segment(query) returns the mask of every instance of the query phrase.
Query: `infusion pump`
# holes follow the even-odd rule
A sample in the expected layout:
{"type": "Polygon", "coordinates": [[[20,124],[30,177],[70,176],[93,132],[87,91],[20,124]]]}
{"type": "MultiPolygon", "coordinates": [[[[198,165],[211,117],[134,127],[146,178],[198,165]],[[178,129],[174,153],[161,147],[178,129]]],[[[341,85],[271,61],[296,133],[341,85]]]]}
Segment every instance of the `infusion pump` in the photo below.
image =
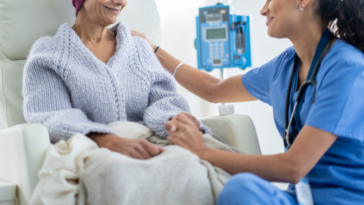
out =
{"type": "Polygon", "coordinates": [[[230,6],[219,4],[214,6],[199,8],[199,15],[196,19],[197,32],[197,36],[195,44],[198,55],[198,68],[209,71],[215,69],[234,68],[238,67],[244,69],[252,66],[251,47],[250,20],[250,16],[234,15],[230,14],[230,6]]]}

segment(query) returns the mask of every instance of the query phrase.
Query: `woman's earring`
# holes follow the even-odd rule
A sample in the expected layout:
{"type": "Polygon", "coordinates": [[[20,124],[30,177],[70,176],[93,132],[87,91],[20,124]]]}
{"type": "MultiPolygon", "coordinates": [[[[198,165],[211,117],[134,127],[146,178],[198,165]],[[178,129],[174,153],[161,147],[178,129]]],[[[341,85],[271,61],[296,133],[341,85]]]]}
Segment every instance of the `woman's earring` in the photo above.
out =
{"type": "Polygon", "coordinates": [[[305,7],[302,3],[299,7],[300,10],[303,11],[305,7]]]}

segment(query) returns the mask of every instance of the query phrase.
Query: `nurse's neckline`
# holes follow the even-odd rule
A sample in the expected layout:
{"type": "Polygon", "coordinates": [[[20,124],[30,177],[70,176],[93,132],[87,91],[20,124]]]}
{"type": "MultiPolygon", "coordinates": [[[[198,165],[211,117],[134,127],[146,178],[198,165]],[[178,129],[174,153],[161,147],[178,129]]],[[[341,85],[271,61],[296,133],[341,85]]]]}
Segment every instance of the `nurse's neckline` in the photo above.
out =
{"type": "MultiPolygon", "coordinates": [[[[305,67],[304,71],[302,71],[302,64],[300,60],[299,66],[297,78],[298,78],[297,85],[295,93],[298,92],[298,91],[301,86],[306,80],[312,63],[312,61],[310,65],[305,66],[305,67]],[[305,72],[304,73],[303,75],[301,72],[305,72]],[[302,75],[304,76],[301,76],[302,75]]],[[[325,55],[322,62],[324,62],[325,59],[331,50],[334,46],[336,42],[339,39],[335,38],[331,44],[329,48],[325,54],[325,55]]]]}

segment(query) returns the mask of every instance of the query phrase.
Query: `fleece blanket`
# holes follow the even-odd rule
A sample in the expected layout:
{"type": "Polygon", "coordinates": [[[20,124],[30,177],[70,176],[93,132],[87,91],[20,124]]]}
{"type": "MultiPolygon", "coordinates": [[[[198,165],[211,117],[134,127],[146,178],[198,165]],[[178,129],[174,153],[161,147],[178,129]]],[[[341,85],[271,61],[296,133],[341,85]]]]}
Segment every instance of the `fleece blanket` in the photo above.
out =
{"type": "MultiPolygon", "coordinates": [[[[75,135],[67,142],[61,141],[48,149],[45,160],[39,173],[39,180],[30,200],[30,205],[55,204],[103,205],[123,204],[144,205],[185,204],[214,205],[224,185],[231,175],[219,168],[212,166],[209,162],[201,160],[191,152],[178,146],[172,145],[166,140],[158,137],[147,127],[133,122],[117,122],[109,125],[119,137],[130,138],[144,138],[151,142],[165,147],[165,151],[158,156],[148,160],[139,160],[99,147],[87,137],[79,134],[75,135]]],[[[229,147],[213,138],[208,134],[204,134],[204,141],[207,146],[228,151],[234,151],[229,147]]]]}

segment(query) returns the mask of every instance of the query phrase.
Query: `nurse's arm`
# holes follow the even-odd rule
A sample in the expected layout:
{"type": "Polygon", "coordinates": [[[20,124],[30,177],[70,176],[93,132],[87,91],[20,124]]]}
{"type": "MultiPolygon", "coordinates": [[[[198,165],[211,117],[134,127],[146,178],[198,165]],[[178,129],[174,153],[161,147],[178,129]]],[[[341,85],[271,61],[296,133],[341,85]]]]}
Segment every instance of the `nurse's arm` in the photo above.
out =
{"type": "Polygon", "coordinates": [[[219,167],[233,174],[244,172],[248,172],[253,173],[269,181],[283,182],[287,182],[295,184],[299,182],[304,177],[307,175],[337,139],[337,136],[319,129],[313,127],[305,126],[302,130],[289,151],[285,152],[287,153],[268,156],[256,156],[235,154],[214,149],[207,149],[198,153],[201,158],[210,162],[214,165],[219,167]]]}
{"type": "Polygon", "coordinates": [[[337,136],[322,130],[313,127],[307,126],[303,128],[289,151],[285,153],[267,156],[268,155],[246,155],[233,153],[215,149],[208,148],[203,144],[202,135],[186,117],[178,115],[165,125],[167,129],[172,126],[176,126],[177,132],[169,132],[169,140],[173,143],[181,146],[196,154],[202,159],[208,161],[215,166],[219,167],[232,174],[247,172],[253,173],[269,181],[282,182],[287,182],[295,184],[300,181],[303,177],[307,175],[337,139],[337,136]]]}
{"type": "MultiPolygon", "coordinates": [[[[205,100],[214,103],[218,103],[222,102],[227,103],[240,102],[253,101],[257,100],[247,91],[242,82],[242,75],[232,77],[225,80],[221,80],[212,76],[205,72],[199,70],[186,64],[183,64],[176,73],[175,77],[178,83],[191,92],[205,100]]],[[[173,74],[176,68],[181,62],[181,61],[177,59],[161,48],[159,48],[156,54],[163,67],[172,74],[173,74]]],[[[132,35],[141,37],[148,41],[154,50],[157,48],[155,45],[150,42],[144,34],[132,31],[132,35]]]]}

